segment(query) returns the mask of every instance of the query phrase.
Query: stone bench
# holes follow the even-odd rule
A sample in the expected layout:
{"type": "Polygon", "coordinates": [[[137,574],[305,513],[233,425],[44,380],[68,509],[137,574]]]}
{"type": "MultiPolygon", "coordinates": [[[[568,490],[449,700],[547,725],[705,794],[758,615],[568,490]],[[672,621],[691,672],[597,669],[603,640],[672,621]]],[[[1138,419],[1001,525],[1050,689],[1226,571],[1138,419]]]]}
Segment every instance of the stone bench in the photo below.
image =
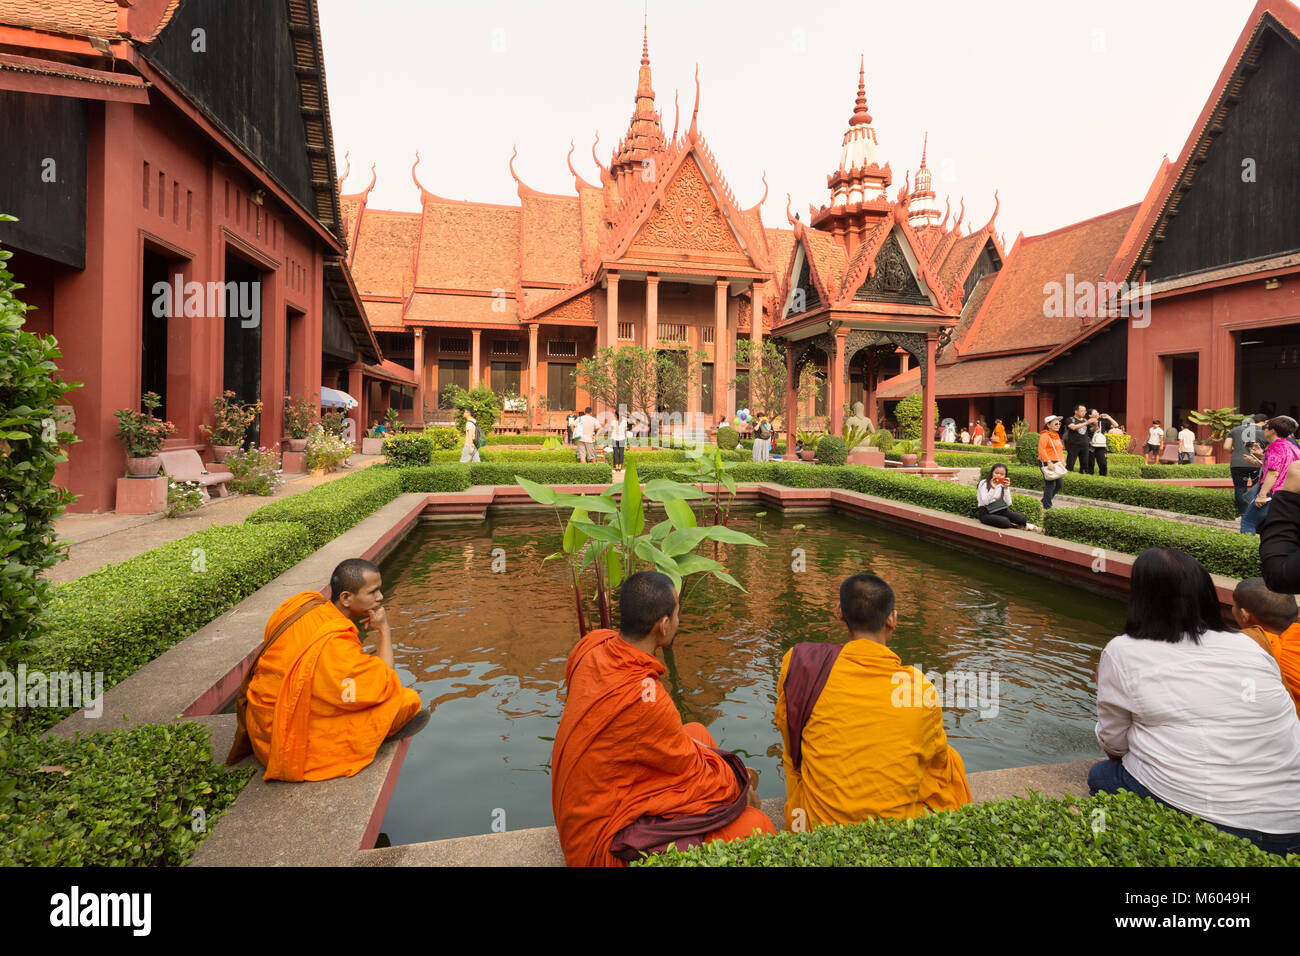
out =
{"type": "Polygon", "coordinates": [[[181,482],[198,482],[204,491],[204,501],[209,497],[209,491],[216,497],[223,498],[228,495],[227,484],[235,478],[230,471],[223,469],[212,471],[206,469],[197,451],[193,449],[160,452],[163,469],[169,477],[181,482]]]}

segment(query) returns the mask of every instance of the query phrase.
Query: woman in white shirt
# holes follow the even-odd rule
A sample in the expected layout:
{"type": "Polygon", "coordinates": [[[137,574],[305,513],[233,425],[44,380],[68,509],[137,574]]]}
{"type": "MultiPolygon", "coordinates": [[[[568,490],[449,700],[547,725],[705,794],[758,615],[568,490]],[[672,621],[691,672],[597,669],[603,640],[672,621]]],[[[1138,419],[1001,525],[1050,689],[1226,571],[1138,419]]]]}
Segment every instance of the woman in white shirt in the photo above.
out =
{"type": "Polygon", "coordinates": [[[992,466],[989,475],[977,484],[977,516],[980,523],[1004,530],[1014,527],[1033,531],[1037,530],[1036,526],[1029,523],[1026,517],[1010,508],[1011,503],[1010,482],[1006,465],[998,463],[992,466]]]}
{"type": "Polygon", "coordinates": [[[619,471],[623,469],[629,422],[625,405],[620,404],[616,416],[611,435],[613,466],[614,470],[619,471]]]}
{"type": "Polygon", "coordinates": [[[1208,572],[1193,557],[1175,549],[1152,548],[1139,555],[1132,568],[1130,605],[1124,634],[1113,639],[1103,651],[1099,666],[1097,739],[1110,758],[1092,766],[1088,779],[1091,793],[1125,790],[1155,799],[1248,840],[1273,854],[1300,851],[1300,722],[1275,660],[1267,651],[1223,621],[1218,596],[1208,572]]]}

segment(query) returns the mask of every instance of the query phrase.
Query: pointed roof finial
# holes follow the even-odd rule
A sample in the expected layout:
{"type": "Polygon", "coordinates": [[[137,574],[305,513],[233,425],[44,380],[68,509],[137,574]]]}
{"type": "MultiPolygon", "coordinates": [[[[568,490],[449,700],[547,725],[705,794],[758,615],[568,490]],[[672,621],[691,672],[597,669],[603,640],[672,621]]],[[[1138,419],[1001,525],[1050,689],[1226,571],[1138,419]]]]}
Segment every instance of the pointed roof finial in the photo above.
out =
{"type": "Polygon", "coordinates": [[[676,142],[678,133],[679,117],[679,108],[678,97],[679,91],[675,89],[674,96],[674,107],[675,111],[673,132],[671,141],[676,142]]]}
{"type": "Polygon", "coordinates": [[[700,93],[699,73],[698,62],[695,67],[695,88],[696,86],[695,100],[690,128],[687,135],[693,139],[698,136],[697,120],[699,107],[700,93]]]}
{"type": "Polygon", "coordinates": [[[928,131],[926,131],[924,136],[923,145],[923,153],[921,161],[921,167],[922,169],[926,168],[926,160],[928,145],[928,131]]]}
{"type": "Polygon", "coordinates": [[[337,189],[341,194],[341,188],[343,183],[347,178],[350,172],[350,150],[345,152],[345,171],[338,177],[337,184],[337,189]]]}
{"type": "Polygon", "coordinates": [[[865,86],[865,56],[863,55],[860,62],[860,78],[857,96],[855,103],[855,110],[850,119],[850,126],[863,125],[869,125],[872,119],[867,109],[865,86]]]}
{"type": "Polygon", "coordinates": [[[644,66],[649,65],[648,46],[648,22],[643,25],[643,53],[641,63],[644,66]]]}

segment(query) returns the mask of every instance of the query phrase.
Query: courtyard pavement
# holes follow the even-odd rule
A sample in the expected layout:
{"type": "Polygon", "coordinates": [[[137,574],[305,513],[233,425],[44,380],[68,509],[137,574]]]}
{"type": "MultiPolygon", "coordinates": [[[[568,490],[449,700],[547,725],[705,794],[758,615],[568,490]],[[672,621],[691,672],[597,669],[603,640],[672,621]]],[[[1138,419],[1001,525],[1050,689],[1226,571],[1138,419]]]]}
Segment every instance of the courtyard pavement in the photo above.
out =
{"type": "Polygon", "coordinates": [[[162,513],[149,515],[87,514],[67,514],[55,520],[55,531],[60,541],[69,544],[67,558],[46,572],[45,577],[52,582],[68,582],[111,564],[115,564],[205,528],[242,523],[249,514],[266,503],[284,498],[337,479],[383,460],[383,456],[366,456],[353,454],[349,467],[317,477],[307,473],[289,476],[273,496],[235,495],[222,499],[214,498],[197,510],[175,518],[167,518],[162,513]]]}

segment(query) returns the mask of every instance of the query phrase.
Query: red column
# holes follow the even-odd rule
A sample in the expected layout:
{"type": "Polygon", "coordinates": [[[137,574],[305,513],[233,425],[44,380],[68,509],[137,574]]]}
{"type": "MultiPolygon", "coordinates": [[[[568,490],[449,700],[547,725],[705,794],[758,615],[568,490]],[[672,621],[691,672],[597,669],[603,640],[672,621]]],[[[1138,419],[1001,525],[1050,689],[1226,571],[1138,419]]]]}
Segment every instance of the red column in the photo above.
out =
{"type": "Polygon", "coordinates": [[[786,451],[784,458],[788,460],[793,457],[797,427],[797,381],[795,376],[793,346],[787,346],[786,360],[787,368],[787,394],[785,411],[787,440],[786,451]]]}
{"type": "Polygon", "coordinates": [[[934,401],[936,381],[936,358],[938,337],[937,333],[926,333],[926,353],[925,380],[922,392],[923,407],[922,426],[922,466],[929,468],[937,467],[934,459],[935,433],[936,424],[934,410],[934,401]]]}
{"type": "Polygon", "coordinates": [[[1037,432],[1041,430],[1039,419],[1039,388],[1033,384],[1032,376],[1027,379],[1023,395],[1024,403],[1023,417],[1032,432],[1037,432]]]}
{"type": "Polygon", "coordinates": [[[972,425],[977,421],[977,413],[976,400],[972,397],[968,399],[968,405],[967,422],[972,425]]]}
{"type": "Polygon", "coordinates": [[[413,333],[414,337],[414,350],[413,369],[416,379],[413,414],[414,423],[422,426],[424,421],[424,408],[426,400],[426,383],[427,377],[424,365],[424,342],[423,329],[415,328],[413,333]]]}
{"type": "Polygon", "coordinates": [[[829,361],[830,366],[829,373],[831,378],[828,398],[831,404],[830,415],[830,434],[834,436],[841,435],[843,423],[843,406],[845,401],[844,362],[844,333],[836,331],[833,341],[834,345],[829,361]]]}
{"type": "Polygon", "coordinates": [[[363,376],[361,362],[357,361],[348,368],[348,394],[358,401],[358,405],[348,411],[348,416],[354,423],[356,441],[353,446],[355,450],[369,425],[365,418],[364,400],[362,396],[363,386],[362,380],[363,376]]]}
{"type": "MultiPolygon", "coordinates": [[[[647,275],[646,304],[646,319],[643,346],[650,351],[658,348],[658,292],[660,277],[656,275],[647,275]]],[[[715,397],[717,392],[717,372],[715,366],[715,397]]],[[[651,415],[655,414],[655,408],[651,407],[647,412],[651,415]]]]}
{"type": "Polygon", "coordinates": [[[876,356],[876,349],[867,349],[867,359],[864,372],[864,404],[865,412],[875,426],[879,427],[880,419],[876,406],[877,367],[876,356]]]}
{"type": "Polygon", "coordinates": [[[714,309],[715,327],[714,332],[715,414],[719,419],[724,418],[730,420],[735,416],[734,397],[734,390],[727,387],[728,383],[727,371],[728,367],[729,347],[727,325],[727,300],[728,280],[718,278],[715,282],[715,296],[714,309]]]}
{"type": "Polygon", "coordinates": [[[472,329],[472,336],[471,365],[470,372],[470,388],[471,390],[477,387],[481,379],[481,330],[477,329],[472,329]]]}
{"type": "Polygon", "coordinates": [[[538,365],[538,340],[539,326],[534,321],[529,327],[529,413],[531,426],[536,427],[539,421],[537,405],[539,391],[537,383],[538,365]]]}

